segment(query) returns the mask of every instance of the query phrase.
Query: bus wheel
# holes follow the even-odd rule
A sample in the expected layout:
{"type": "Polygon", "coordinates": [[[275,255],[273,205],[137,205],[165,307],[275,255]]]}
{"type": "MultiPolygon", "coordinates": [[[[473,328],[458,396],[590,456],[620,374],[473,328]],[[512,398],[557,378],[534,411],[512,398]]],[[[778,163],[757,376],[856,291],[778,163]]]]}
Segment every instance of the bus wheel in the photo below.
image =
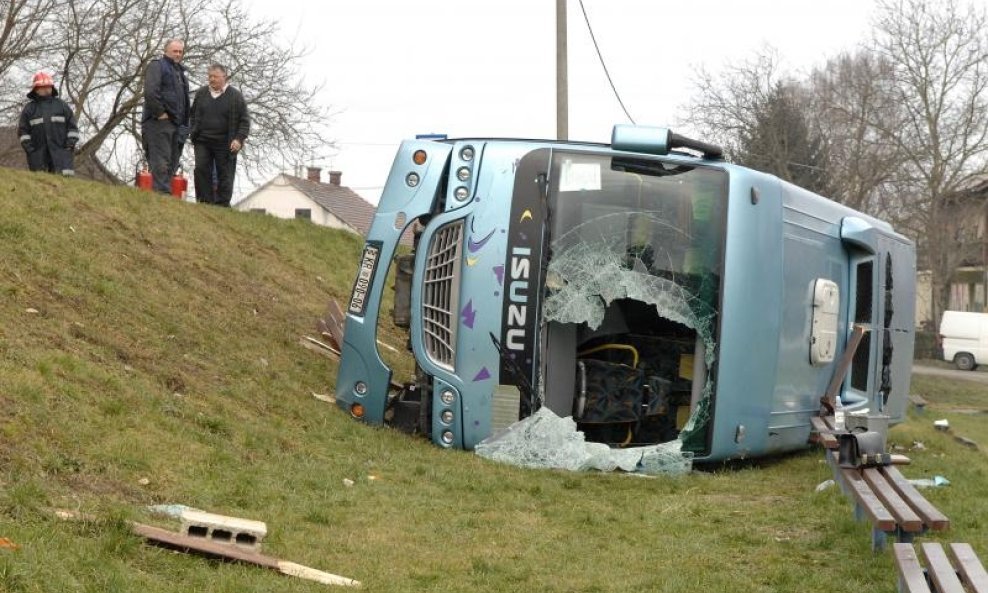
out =
{"type": "Polygon", "coordinates": [[[966,371],[970,371],[974,369],[976,365],[973,355],[969,353],[958,353],[954,359],[954,363],[959,370],[966,371]]]}

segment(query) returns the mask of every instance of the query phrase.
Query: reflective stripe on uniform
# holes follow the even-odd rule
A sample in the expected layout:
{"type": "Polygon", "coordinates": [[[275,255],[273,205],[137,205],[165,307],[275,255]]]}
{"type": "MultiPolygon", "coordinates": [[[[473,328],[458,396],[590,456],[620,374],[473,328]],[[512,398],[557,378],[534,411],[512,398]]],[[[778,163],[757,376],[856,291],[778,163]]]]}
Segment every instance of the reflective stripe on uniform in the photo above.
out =
{"type": "Polygon", "coordinates": [[[75,131],[70,131],[67,133],[67,137],[72,138],[79,138],[80,136],[79,132],[75,131]]]}
{"type": "Polygon", "coordinates": [[[37,118],[29,120],[29,124],[32,126],[39,125],[44,123],[44,119],[42,118],[37,118]]]}
{"type": "Polygon", "coordinates": [[[26,134],[21,136],[20,135],[19,139],[21,142],[30,141],[32,137],[28,134],[26,134]]]}
{"type": "Polygon", "coordinates": [[[51,122],[56,123],[65,123],[66,119],[64,116],[52,116],[51,118],[51,122]]]}

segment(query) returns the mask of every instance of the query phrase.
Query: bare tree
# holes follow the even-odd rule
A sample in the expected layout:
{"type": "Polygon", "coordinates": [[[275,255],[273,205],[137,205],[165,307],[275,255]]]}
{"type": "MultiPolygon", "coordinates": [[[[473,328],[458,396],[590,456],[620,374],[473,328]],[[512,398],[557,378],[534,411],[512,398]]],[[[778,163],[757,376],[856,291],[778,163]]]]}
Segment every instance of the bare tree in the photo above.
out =
{"type": "Polygon", "coordinates": [[[902,118],[901,108],[894,99],[892,66],[871,51],[863,50],[852,54],[842,54],[811,73],[807,86],[810,94],[810,104],[807,114],[818,133],[827,138],[830,197],[858,210],[895,221],[896,225],[909,225],[910,221],[898,202],[899,192],[893,190],[903,171],[902,166],[905,156],[900,146],[885,137],[879,130],[897,128],[902,118]]]}
{"type": "Polygon", "coordinates": [[[61,95],[74,107],[84,140],[77,149],[77,160],[91,162],[125,179],[131,177],[140,158],[140,123],[144,74],[151,61],[161,55],[166,40],[179,37],[187,43],[184,63],[189,70],[193,90],[205,82],[207,65],[215,61],[229,66],[232,81],[244,93],[253,121],[251,137],[238,163],[248,176],[266,173],[275,168],[268,163],[297,162],[332,143],[327,139],[329,110],[317,100],[318,87],[306,83],[297,66],[304,52],[281,40],[277,23],[253,19],[240,0],[53,0],[52,9],[45,17],[51,25],[46,54],[20,58],[16,64],[23,73],[43,66],[55,70],[61,95]]]}
{"type": "Polygon", "coordinates": [[[22,74],[15,66],[24,61],[38,58],[50,44],[48,37],[51,23],[49,17],[56,5],[56,0],[0,0],[0,78],[0,86],[22,89],[20,96],[14,100],[2,100],[3,110],[8,111],[18,107],[28,89],[27,80],[13,77],[22,74]]]}
{"type": "Polygon", "coordinates": [[[770,48],[764,48],[748,59],[728,66],[717,75],[701,68],[695,80],[696,92],[689,106],[691,124],[698,126],[706,137],[722,145],[731,160],[774,175],[816,192],[826,193],[829,182],[826,166],[827,154],[826,140],[808,116],[809,96],[799,82],[782,71],[778,54],[770,48]]]}
{"type": "Polygon", "coordinates": [[[690,124],[697,127],[704,137],[722,146],[729,157],[734,158],[742,152],[742,137],[756,128],[760,106],[766,105],[773,90],[783,79],[778,53],[770,48],[764,48],[748,59],[741,62],[727,65],[723,72],[714,73],[704,68],[698,69],[694,82],[694,93],[688,108],[690,124]]]}
{"type": "Polygon", "coordinates": [[[955,0],[888,0],[881,3],[875,31],[874,47],[879,57],[892,66],[892,100],[902,108],[902,117],[893,122],[871,121],[879,133],[907,157],[907,174],[901,177],[899,186],[909,199],[904,204],[911,206],[922,231],[918,236],[922,255],[931,272],[933,317],[937,321],[949,300],[951,280],[956,269],[964,260],[977,255],[976,226],[978,218],[967,215],[978,210],[981,204],[972,204],[969,189],[985,174],[988,155],[988,46],[986,9],[971,4],[962,9],[955,0]]]}

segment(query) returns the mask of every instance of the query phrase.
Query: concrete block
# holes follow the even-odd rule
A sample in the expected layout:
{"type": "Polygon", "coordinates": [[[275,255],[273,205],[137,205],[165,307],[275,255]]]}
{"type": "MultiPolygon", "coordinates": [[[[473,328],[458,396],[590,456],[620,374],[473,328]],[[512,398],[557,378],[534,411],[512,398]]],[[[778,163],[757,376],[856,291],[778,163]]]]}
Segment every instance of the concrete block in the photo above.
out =
{"type": "Polygon", "coordinates": [[[199,537],[213,542],[233,545],[252,550],[259,550],[263,539],[268,531],[264,522],[215,514],[196,510],[186,510],[181,513],[181,532],[185,535],[192,537],[199,537]]]}

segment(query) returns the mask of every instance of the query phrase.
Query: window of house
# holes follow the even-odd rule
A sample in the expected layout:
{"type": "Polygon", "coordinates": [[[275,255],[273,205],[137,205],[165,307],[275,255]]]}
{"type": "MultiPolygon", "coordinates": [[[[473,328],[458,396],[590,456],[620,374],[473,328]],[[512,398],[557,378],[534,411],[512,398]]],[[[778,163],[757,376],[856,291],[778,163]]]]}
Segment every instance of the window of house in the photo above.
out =
{"type": "Polygon", "coordinates": [[[311,220],[311,209],[305,208],[306,209],[298,208],[295,211],[295,218],[300,219],[311,220]]]}
{"type": "Polygon", "coordinates": [[[264,214],[266,213],[266,209],[262,208],[250,208],[249,212],[256,213],[264,214]]]}

